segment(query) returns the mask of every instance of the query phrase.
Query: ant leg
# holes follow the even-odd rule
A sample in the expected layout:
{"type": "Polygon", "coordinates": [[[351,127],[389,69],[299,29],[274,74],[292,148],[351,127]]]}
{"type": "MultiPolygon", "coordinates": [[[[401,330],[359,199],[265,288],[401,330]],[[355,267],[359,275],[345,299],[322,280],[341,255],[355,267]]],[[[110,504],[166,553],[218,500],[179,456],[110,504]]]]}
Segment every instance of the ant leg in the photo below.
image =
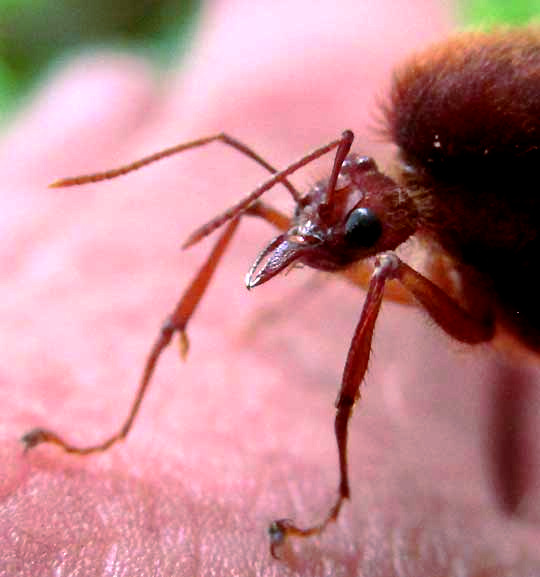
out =
{"type": "MultiPolygon", "coordinates": [[[[426,276],[434,281],[436,285],[449,295],[457,299],[460,295],[462,291],[461,286],[456,283],[454,272],[454,264],[449,258],[441,254],[433,255],[428,252],[423,254],[422,259],[422,266],[426,276]]],[[[351,283],[361,288],[366,290],[373,272],[373,263],[369,260],[361,260],[354,263],[338,275],[345,277],[351,283]]],[[[405,286],[394,280],[386,285],[385,289],[384,300],[401,304],[418,306],[419,304],[412,294],[405,286]]]]}
{"type": "Polygon", "coordinates": [[[265,220],[279,230],[284,232],[289,228],[291,220],[288,216],[275,209],[269,205],[260,200],[256,200],[253,204],[249,206],[245,213],[247,215],[259,217],[265,220]]]}
{"type": "Polygon", "coordinates": [[[475,344],[489,341],[493,338],[495,331],[495,325],[492,311],[484,306],[479,306],[479,312],[463,308],[458,302],[437,285],[398,259],[394,277],[410,292],[418,303],[445,332],[460,342],[475,344]]]}
{"type": "MultiPolygon", "coordinates": [[[[356,286],[366,290],[375,270],[373,266],[369,261],[363,260],[356,262],[344,271],[338,273],[338,275],[344,278],[349,282],[356,286]]],[[[385,286],[384,300],[405,305],[418,305],[412,295],[399,284],[391,282],[385,286]]]]}
{"type": "MultiPolygon", "coordinates": [[[[434,281],[437,286],[453,299],[458,300],[464,290],[456,281],[454,264],[452,260],[442,254],[433,255],[428,253],[424,255],[422,265],[426,276],[434,281]]],[[[368,260],[362,260],[354,263],[345,270],[337,274],[343,277],[351,283],[363,289],[367,289],[371,277],[373,273],[373,264],[368,260]]],[[[387,284],[385,288],[384,300],[401,304],[418,306],[419,302],[414,298],[413,293],[396,280],[387,284]]],[[[476,308],[473,304],[470,308],[476,308]]]]}
{"type": "Polygon", "coordinates": [[[239,216],[230,222],[217,241],[210,254],[181,298],[173,311],[162,326],[161,330],[148,355],[140,383],[128,415],[119,431],[104,441],[95,445],[83,447],[70,444],[53,431],[39,428],[34,429],[23,436],[21,440],[25,447],[25,451],[43,443],[49,443],[57,445],[66,452],[82,455],[105,451],[119,441],[124,439],[131,429],[151,380],[161,354],[170,343],[174,334],[179,333],[180,352],[184,358],[187,353],[189,344],[186,332],[186,327],[202,297],[239,223],[239,216]]]}
{"type": "Polygon", "coordinates": [[[372,337],[387,281],[395,279],[405,288],[443,330],[459,341],[472,344],[488,341],[494,336],[494,323],[491,316],[476,316],[462,307],[444,291],[432,282],[404,263],[394,253],[383,253],[377,257],[361,316],[353,337],[346,361],[340,390],[336,403],[335,433],[338,447],[340,479],[337,499],[322,522],[307,528],[299,528],[287,519],[276,520],[269,528],[271,554],[277,558],[276,549],[290,536],[307,537],[321,533],[329,523],[334,522],[338,516],[344,501],[350,498],[350,488],[348,476],[347,451],[348,424],[355,404],[359,398],[360,387],[366,371],[371,349],[372,337]]]}
{"type": "MultiPolygon", "coordinates": [[[[210,254],[184,293],[173,311],[162,326],[161,330],[148,355],[141,380],[128,415],[119,431],[101,443],[85,447],[80,447],[66,442],[59,435],[52,431],[40,428],[33,429],[24,435],[21,440],[27,450],[43,443],[49,443],[59,445],[65,452],[83,455],[104,451],[127,436],[133,425],[161,354],[170,343],[175,332],[179,334],[180,353],[183,358],[187,355],[189,343],[186,331],[186,327],[200,301],[205,293],[209,283],[237,228],[241,215],[238,215],[235,219],[231,220],[214,246],[210,254]]],[[[262,218],[275,226],[287,228],[288,218],[268,205],[259,201],[247,210],[247,214],[252,214],[262,218]]]]}
{"type": "Polygon", "coordinates": [[[278,558],[276,551],[278,547],[282,545],[288,536],[307,537],[319,534],[326,528],[328,524],[336,520],[344,501],[350,498],[350,488],[348,476],[347,449],[348,425],[354,405],[359,397],[359,390],[366,371],[371,349],[371,343],[375,324],[381,305],[386,282],[394,277],[398,259],[391,252],[378,257],[369,285],[367,294],[359,322],[356,328],[349,350],[343,374],[341,387],[336,403],[335,432],[338,447],[340,479],[337,499],[322,522],[307,528],[299,528],[288,519],[281,519],[272,523],[269,529],[270,539],[270,550],[273,557],[278,558]]]}

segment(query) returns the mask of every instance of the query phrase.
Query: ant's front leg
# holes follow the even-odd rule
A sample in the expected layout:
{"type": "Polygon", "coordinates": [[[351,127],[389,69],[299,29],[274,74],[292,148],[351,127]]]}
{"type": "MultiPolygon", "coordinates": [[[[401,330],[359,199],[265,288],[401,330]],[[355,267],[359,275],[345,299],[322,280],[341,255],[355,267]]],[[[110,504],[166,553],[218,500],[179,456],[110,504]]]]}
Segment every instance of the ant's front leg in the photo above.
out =
{"type": "Polygon", "coordinates": [[[183,358],[187,353],[189,344],[186,332],[187,325],[202,298],[215,271],[234,234],[239,222],[240,216],[230,221],[217,241],[208,257],[184,293],[173,311],[163,324],[157,339],[154,343],[147,358],[137,392],[127,417],[118,432],[98,444],[86,446],[73,445],[67,442],[58,434],[50,430],[39,428],[34,429],[25,434],[21,440],[25,447],[25,451],[43,443],[50,443],[59,446],[66,452],[81,455],[105,451],[118,442],[124,439],[131,429],[149,385],[161,354],[170,343],[175,333],[179,334],[180,351],[183,358]]]}
{"type": "Polygon", "coordinates": [[[375,324],[383,298],[386,282],[395,279],[447,334],[462,342],[472,344],[489,341],[494,336],[494,322],[490,313],[466,310],[438,286],[400,260],[395,254],[390,252],[381,254],[377,257],[360,320],[355,331],[348,354],[339,394],[336,403],[335,433],[338,447],[340,479],[337,499],[322,522],[307,528],[299,528],[287,519],[276,520],[270,527],[271,553],[275,558],[277,548],[285,542],[287,536],[307,537],[321,533],[328,524],[336,520],[344,501],[350,497],[350,488],[348,476],[347,453],[348,426],[354,405],[359,398],[359,389],[366,372],[371,349],[371,343],[375,324]]]}
{"type": "Polygon", "coordinates": [[[354,405],[359,398],[359,390],[367,369],[375,323],[378,316],[383,297],[386,282],[395,276],[397,257],[390,253],[378,257],[369,285],[361,316],[352,340],[345,365],[340,391],[336,403],[335,432],[338,447],[340,479],[337,498],[321,523],[305,528],[300,528],[288,519],[281,519],[272,523],[269,530],[271,544],[270,548],[272,556],[277,558],[277,548],[283,544],[288,536],[307,537],[319,534],[332,522],[336,520],[345,500],[350,498],[350,488],[348,474],[347,451],[348,426],[354,405]]]}
{"type": "Polygon", "coordinates": [[[34,429],[25,434],[21,440],[27,451],[42,443],[55,444],[68,453],[83,455],[104,451],[127,436],[133,425],[162,352],[168,347],[175,333],[179,336],[180,351],[182,358],[187,355],[189,344],[186,328],[204,294],[238,226],[240,220],[244,214],[260,217],[278,228],[286,227],[289,218],[261,201],[256,201],[248,209],[228,222],[223,232],[215,244],[211,252],[182,296],[175,308],[163,324],[159,334],[148,355],[136,394],[127,417],[118,432],[97,445],[79,446],[68,443],[59,435],[53,431],[41,428],[34,429]]]}

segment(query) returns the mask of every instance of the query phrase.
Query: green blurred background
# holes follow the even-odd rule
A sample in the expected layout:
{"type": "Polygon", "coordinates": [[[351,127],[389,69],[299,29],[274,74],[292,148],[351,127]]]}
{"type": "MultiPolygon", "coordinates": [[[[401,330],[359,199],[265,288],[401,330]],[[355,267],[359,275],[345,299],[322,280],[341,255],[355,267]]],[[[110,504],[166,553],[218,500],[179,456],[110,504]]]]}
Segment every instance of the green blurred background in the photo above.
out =
{"type": "MultiPolygon", "coordinates": [[[[155,61],[158,66],[166,67],[170,58],[176,58],[188,48],[198,21],[201,0],[0,0],[0,123],[7,120],[24,96],[49,68],[67,53],[98,45],[136,51],[155,61]]],[[[540,15],[540,0],[459,0],[459,20],[467,25],[490,25],[500,22],[516,24],[527,22],[540,15]]]]}
{"type": "Polygon", "coordinates": [[[178,59],[178,55],[187,49],[196,25],[201,0],[0,0],[0,123],[8,118],[22,98],[58,60],[71,53],[101,46],[114,49],[137,52],[155,61],[156,65],[166,67],[170,58],[178,59]]]}

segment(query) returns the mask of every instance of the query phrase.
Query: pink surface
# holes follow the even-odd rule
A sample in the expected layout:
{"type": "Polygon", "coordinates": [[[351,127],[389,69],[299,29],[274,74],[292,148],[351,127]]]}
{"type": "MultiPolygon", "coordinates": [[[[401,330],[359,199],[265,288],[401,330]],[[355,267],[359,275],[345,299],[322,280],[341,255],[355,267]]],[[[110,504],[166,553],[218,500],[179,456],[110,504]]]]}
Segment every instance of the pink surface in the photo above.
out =
{"type": "MultiPolygon", "coordinates": [[[[126,442],[101,456],[74,458],[44,446],[25,456],[17,438],[34,425],[48,426],[79,442],[98,441],[114,430],[126,414],[148,348],[160,324],[210,247],[208,242],[183,254],[179,245],[192,229],[246,193],[264,177],[259,168],[218,144],[107,184],[52,191],[44,185],[58,177],[106,168],[185,139],[225,130],[249,143],[278,166],[351,127],[359,135],[355,148],[387,161],[391,153],[370,131],[393,64],[413,49],[448,32],[447,16],[434,2],[288,2],[215,1],[205,13],[197,41],[181,71],[168,77],[159,91],[146,66],[127,57],[98,54],[73,62],[53,78],[0,141],[1,198],[0,401],[0,575],[416,575],[523,575],[540,573],[540,373],[533,368],[509,369],[487,346],[471,350],[451,342],[417,312],[386,304],[376,331],[373,356],[363,397],[353,421],[350,443],[352,498],[339,521],[319,539],[293,543],[280,564],[269,556],[266,528],[274,518],[288,516],[304,524],[319,519],[333,497],[337,481],[337,460],[333,431],[333,403],[350,338],[364,299],[362,293],[338,281],[298,270],[247,293],[242,278],[272,230],[261,222],[246,221],[190,328],[191,352],[184,365],[172,349],[166,354],[133,431],[126,442]],[[502,432],[511,425],[517,430],[513,446],[502,432]],[[504,513],[503,503],[512,502],[516,512],[511,518],[504,513]]],[[[295,177],[300,187],[310,183],[327,168],[330,160],[295,177]]],[[[287,193],[277,189],[267,197],[281,204],[287,193]]]]}

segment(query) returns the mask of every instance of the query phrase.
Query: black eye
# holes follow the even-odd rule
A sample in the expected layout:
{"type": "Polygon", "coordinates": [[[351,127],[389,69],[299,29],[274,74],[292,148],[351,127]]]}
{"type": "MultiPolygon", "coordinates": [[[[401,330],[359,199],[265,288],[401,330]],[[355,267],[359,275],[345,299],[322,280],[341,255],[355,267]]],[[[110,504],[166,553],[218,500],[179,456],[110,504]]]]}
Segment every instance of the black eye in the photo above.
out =
{"type": "Polygon", "coordinates": [[[376,214],[368,208],[357,208],[352,210],[347,219],[345,226],[345,238],[347,242],[354,247],[363,248],[368,248],[373,246],[378,240],[382,233],[382,225],[380,220],[376,214]]]}

